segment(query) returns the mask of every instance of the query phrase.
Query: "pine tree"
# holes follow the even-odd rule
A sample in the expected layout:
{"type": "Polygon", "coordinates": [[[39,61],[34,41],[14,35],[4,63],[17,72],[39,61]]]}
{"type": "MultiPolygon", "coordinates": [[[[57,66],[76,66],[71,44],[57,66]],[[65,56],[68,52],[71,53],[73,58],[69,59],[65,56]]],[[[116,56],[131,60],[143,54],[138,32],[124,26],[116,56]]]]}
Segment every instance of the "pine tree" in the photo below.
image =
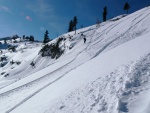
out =
{"type": "Polygon", "coordinates": [[[73,31],[73,27],[74,27],[72,19],[69,23],[69,27],[68,32],[69,32],[73,31]]]}
{"type": "Polygon", "coordinates": [[[4,44],[7,44],[7,41],[5,37],[4,42],[4,44]]]}
{"type": "Polygon", "coordinates": [[[103,21],[105,22],[106,21],[107,11],[107,7],[106,6],[102,9],[104,10],[103,13],[103,21]]]}
{"type": "Polygon", "coordinates": [[[25,40],[26,39],[28,42],[30,37],[28,36],[27,36],[26,36],[25,40]]]}
{"type": "Polygon", "coordinates": [[[78,22],[76,15],[73,20],[73,21],[75,32],[76,35],[76,26],[78,22]]]}
{"type": "Polygon", "coordinates": [[[25,35],[23,35],[23,40],[25,40],[25,35]]]}
{"type": "Polygon", "coordinates": [[[15,36],[13,36],[12,39],[15,40],[18,38],[15,36]]]}
{"type": "Polygon", "coordinates": [[[126,2],[124,6],[124,10],[126,10],[127,12],[128,15],[128,11],[130,9],[130,5],[126,2]]]}
{"type": "Polygon", "coordinates": [[[29,41],[34,42],[34,36],[31,35],[29,38],[29,41]]]}
{"type": "Polygon", "coordinates": [[[50,40],[48,34],[49,34],[47,29],[44,35],[44,39],[43,42],[44,44],[49,42],[50,40]]]}
{"type": "Polygon", "coordinates": [[[51,44],[47,44],[44,46],[43,47],[40,51],[40,53],[42,57],[49,56],[53,59],[56,58],[56,59],[60,57],[63,53],[64,51],[59,47],[60,43],[60,42],[64,40],[64,38],[59,38],[56,42],[56,43],[51,44]]]}

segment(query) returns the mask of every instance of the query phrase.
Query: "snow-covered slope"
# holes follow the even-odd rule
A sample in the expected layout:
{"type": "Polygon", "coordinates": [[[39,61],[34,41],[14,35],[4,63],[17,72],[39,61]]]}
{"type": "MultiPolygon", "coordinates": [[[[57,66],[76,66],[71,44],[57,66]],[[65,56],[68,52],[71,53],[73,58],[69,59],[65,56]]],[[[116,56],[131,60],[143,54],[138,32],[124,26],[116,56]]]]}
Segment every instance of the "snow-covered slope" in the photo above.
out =
{"type": "MultiPolygon", "coordinates": [[[[17,49],[19,51],[12,53],[5,51],[5,55],[8,59],[8,62],[5,66],[0,69],[0,109],[1,113],[74,113],[122,113],[126,112],[131,113],[150,113],[150,100],[149,96],[150,92],[150,41],[150,7],[146,7],[132,14],[128,15],[119,16],[115,18],[111,19],[106,22],[101,23],[99,28],[95,25],[78,30],[76,35],[72,32],[59,36],[67,38],[59,45],[64,48],[64,53],[59,59],[52,59],[49,57],[42,57],[39,53],[42,45],[34,43],[20,43],[17,49]],[[12,60],[22,62],[18,65],[8,63],[12,60]],[[87,40],[84,45],[82,33],[85,35],[87,40]],[[35,69],[30,64],[33,60],[35,63],[35,69]]],[[[57,38],[49,43],[55,43],[58,38],[57,38]]]]}

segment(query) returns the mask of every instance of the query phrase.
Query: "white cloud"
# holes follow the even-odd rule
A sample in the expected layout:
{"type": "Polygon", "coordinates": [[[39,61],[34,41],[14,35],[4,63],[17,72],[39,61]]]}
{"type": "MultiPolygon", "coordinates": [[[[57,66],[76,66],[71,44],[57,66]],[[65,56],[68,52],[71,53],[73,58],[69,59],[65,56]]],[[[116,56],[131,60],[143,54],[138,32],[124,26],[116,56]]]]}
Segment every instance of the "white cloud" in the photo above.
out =
{"type": "Polygon", "coordinates": [[[11,13],[11,11],[8,7],[4,6],[0,6],[0,10],[2,10],[8,13],[11,13]]]}
{"type": "MultiPolygon", "coordinates": [[[[47,0],[35,0],[34,2],[30,1],[27,1],[27,5],[26,6],[27,10],[29,10],[33,13],[38,16],[38,18],[42,19],[47,22],[48,26],[46,26],[52,29],[50,30],[53,30],[57,32],[58,33],[63,33],[65,30],[67,26],[68,28],[68,21],[67,24],[65,24],[67,20],[67,18],[65,17],[60,17],[60,16],[55,13],[54,6],[54,5],[49,3],[51,2],[47,0]],[[61,21],[60,19],[61,18],[61,21]]],[[[43,31],[46,29],[44,27],[40,27],[40,30],[43,31]]]]}
{"type": "Polygon", "coordinates": [[[43,19],[50,18],[54,18],[53,14],[54,16],[54,10],[52,6],[53,5],[51,5],[45,1],[43,0],[35,0],[34,3],[31,3],[31,0],[30,3],[27,3],[27,9],[28,9],[33,12],[38,16],[41,18],[45,18],[43,19]]]}

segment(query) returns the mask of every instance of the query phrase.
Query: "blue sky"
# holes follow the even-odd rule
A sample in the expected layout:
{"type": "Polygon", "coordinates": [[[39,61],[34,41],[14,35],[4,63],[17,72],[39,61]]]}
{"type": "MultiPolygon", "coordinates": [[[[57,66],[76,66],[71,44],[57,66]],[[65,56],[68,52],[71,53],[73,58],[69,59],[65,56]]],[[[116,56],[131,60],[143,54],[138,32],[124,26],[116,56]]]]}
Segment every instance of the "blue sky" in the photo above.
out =
{"type": "Polygon", "coordinates": [[[0,0],[0,37],[12,36],[13,35],[17,34],[20,36],[24,35],[28,36],[32,35],[38,40],[43,40],[43,37],[46,30],[50,31],[49,32],[49,36],[50,38],[54,38],[66,32],[67,32],[68,28],[69,22],[76,15],[78,19],[78,23],[77,28],[80,28],[82,24],[84,27],[95,24],[97,19],[100,19],[102,22],[102,17],[103,7],[107,5],[108,11],[107,19],[108,18],[109,18],[126,13],[123,9],[125,2],[129,3],[131,8],[128,13],[131,13],[144,7],[149,5],[150,1],[148,0],[58,0],[7,0],[0,0]]]}

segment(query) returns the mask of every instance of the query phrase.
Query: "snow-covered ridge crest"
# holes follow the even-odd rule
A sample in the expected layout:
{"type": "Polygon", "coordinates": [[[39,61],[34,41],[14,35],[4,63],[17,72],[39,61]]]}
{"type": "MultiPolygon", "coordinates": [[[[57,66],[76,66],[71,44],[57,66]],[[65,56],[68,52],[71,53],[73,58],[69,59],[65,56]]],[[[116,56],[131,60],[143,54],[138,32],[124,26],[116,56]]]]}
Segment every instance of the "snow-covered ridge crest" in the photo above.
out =
{"type": "Polygon", "coordinates": [[[133,113],[136,109],[136,113],[144,112],[149,113],[149,104],[150,100],[147,95],[150,94],[150,82],[149,84],[150,71],[149,67],[150,63],[150,37],[150,7],[146,7],[132,14],[120,18],[107,21],[100,24],[100,26],[94,25],[78,30],[76,35],[72,32],[64,34],[55,39],[48,44],[57,43],[58,38],[62,37],[66,38],[60,43],[59,47],[63,49],[64,53],[57,59],[52,59],[49,57],[42,57],[39,53],[43,45],[39,43],[20,43],[16,52],[12,52],[4,51],[5,56],[7,56],[8,62],[5,66],[0,69],[0,111],[3,113],[125,113],[123,112],[133,113]],[[21,62],[18,66],[16,63],[12,64],[8,63],[13,60],[15,61],[19,60],[21,62]],[[33,61],[35,63],[35,67],[33,67],[29,64],[33,61]],[[140,106],[139,102],[146,105],[140,106]],[[86,36],[86,42],[82,39],[86,36]]]}

